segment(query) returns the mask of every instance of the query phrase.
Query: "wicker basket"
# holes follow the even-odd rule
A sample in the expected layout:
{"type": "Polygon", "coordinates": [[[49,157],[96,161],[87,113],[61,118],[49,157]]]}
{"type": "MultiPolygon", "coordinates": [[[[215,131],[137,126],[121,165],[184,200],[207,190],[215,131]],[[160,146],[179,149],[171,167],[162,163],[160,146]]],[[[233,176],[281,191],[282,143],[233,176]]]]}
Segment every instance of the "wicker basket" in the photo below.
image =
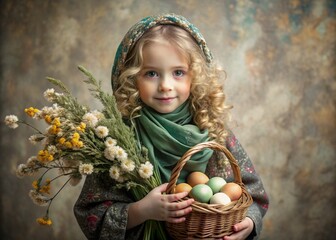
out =
{"type": "Polygon", "coordinates": [[[242,187],[242,196],[237,201],[233,201],[227,205],[215,204],[209,204],[197,202],[195,201],[192,205],[192,212],[186,216],[186,222],[178,223],[166,223],[166,227],[169,234],[175,239],[217,239],[230,234],[234,232],[232,229],[233,225],[243,220],[246,215],[247,209],[253,202],[251,195],[247,191],[242,181],[241,174],[237,162],[230,152],[226,148],[215,142],[204,142],[206,143],[201,143],[195,146],[185,153],[176,165],[172,172],[167,189],[167,193],[169,194],[173,193],[181,170],[192,155],[206,148],[210,148],[210,149],[223,152],[229,160],[234,176],[234,181],[242,187]]]}

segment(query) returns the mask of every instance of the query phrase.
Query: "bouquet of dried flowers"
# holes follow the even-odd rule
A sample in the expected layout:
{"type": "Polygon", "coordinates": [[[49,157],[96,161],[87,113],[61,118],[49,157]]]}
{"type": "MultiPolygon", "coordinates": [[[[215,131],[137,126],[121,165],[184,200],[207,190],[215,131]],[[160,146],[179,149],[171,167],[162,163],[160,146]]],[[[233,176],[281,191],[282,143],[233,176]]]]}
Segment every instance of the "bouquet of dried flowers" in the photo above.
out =
{"type": "MultiPolygon", "coordinates": [[[[146,153],[146,149],[140,146],[135,136],[133,127],[125,124],[117,107],[114,96],[102,91],[101,82],[96,80],[83,66],[78,68],[88,77],[84,82],[89,85],[92,95],[102,103],[103,107],[102,111],[94,110],[90,111],[88,107],[80,104],[71,94],[62,81],[51,78],[47,78],[50,82],[61,89],[61,93],[56,92],[53,88],[46,90],[43,95],[52,105],[39,109],[31,107],[24,110],[29,117],[38,120],[44,120],[48,126],[46,130],[41,131],[26,121],[20,121],[17,116],[13,115],[6,116],[5,121],[6,125],[14,129],[20,124],[26,124],[36,132],[28,139],[33,143],[41,142],[42,148],[35,156],[30,157],[25,164],[20,164],[17,169],[17,177],[40,175],[37,179],[33,181],[33,189],[28,193],[35,204],[47,207],[46,215],[36,220],[43,225],[52,225],[49,211],[52,203],[66,184],[77,185],[84,176],[97,172],[109,172],[109,176],[117,182],[116,187],[124,188],[132,194],[135,200],[140,200],[153,188],[161,184],[160,178],[150,162],[146,153]],[[51,194],[52,183],[58,178],[64,178],[64,184],[55,192],[51,194]],[[46,176],[56,169],[56,175],[51,179],[46,176]]],[[[145,239],[150,239],[154,234],[161,239],[165,239],[162,226],[157,222],[148,220],[145,224],[145,239]]]]}

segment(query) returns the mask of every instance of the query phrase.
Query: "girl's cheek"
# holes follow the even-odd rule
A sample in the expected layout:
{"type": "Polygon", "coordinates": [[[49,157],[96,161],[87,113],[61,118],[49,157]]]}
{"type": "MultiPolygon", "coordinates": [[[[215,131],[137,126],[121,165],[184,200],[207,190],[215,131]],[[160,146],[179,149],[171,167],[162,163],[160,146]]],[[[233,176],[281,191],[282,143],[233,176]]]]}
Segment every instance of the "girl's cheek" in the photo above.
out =
{"type": "Polygon", "coordinates": [[[142,84],[138,87],[139,95],[140,99],[144,102],[146,102],[153,94],[151,89],[153,89],[149,86],[144,84],[142,84]]]}

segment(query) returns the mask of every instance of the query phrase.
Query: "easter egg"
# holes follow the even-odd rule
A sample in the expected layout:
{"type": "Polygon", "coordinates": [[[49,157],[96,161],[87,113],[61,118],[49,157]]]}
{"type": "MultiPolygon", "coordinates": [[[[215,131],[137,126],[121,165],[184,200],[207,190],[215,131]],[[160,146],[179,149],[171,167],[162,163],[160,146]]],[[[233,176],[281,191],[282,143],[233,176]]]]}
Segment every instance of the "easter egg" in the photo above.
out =
{"type": "Polygon", "coordinates": [[[174,189],[174,193],[188,192],[188,193],[190,192],[192,188],[189,184],[185,183],[179,183],[174,189]]]}
{"type": "Polygon", "coordinates": [[[193,187],[199,184],[204,184],[208,182],[209,180],[208,176],[205,174],[201,172],[193,172],[189,174],[187,178],[187,183],[192,187],[193,187]]]}
{"type": "Polygon", "coordinates": [[[226,194],[230,197],[231,201],[234,201],[239,199],[242,193],[242,188],[237,184],[233,182],[231,182],[226,184],[222,187],[221,192],[222,192],[226,194]]]}
{"type": "Polygon", "coordinates": [[[208,203],[213,194],[212,190],[208,185],[204,184],[199,184],[195,186],[194,186],[190,192],[190,196],[196,200],[197,201],[203,203],[208,203]]]}
{"type": "Polygon", "coordinates": [[[219,177],[212,177],[207,183],[207,184],[212,190],[214,194],[218,192],[220,192],[221,188],[226,184],[226,182],[223,178],[219,177]]]}
{"type": "Polygon", "coordinates": [[[230,200],[229,196],[222,192],[219,192],[215,194],[210,198],[210,204],[221,204],[225,205],[231,202],[231,198],[230,200]]]}

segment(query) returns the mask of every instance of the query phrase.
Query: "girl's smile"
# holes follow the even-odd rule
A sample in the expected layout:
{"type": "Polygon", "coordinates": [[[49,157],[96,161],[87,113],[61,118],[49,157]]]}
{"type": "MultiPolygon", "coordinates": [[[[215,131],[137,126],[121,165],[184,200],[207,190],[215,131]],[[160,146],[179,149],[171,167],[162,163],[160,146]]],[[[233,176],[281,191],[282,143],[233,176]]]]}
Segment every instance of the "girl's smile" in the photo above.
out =
{"type": "Polygon", "coordinates": [[[143,52],[143,65],[136,81],[137,86],[141,100],[148,106],[161,113],[169,113],[173,111],[186,101],[189,97],[190,94],[191,78],[189,71],[188,73],[189,67],[186,57],[179,53],[176,48],[167,41],[161,38],[160,40],[144,47],[143,52]]]}
{"type": "Polygon", "coordinates": [[[176,97],[167,97],[165,98],[156,98],[156,99],[164,104],[166,103],[167,104],[171,103],[175,98],[176,97]]]}

